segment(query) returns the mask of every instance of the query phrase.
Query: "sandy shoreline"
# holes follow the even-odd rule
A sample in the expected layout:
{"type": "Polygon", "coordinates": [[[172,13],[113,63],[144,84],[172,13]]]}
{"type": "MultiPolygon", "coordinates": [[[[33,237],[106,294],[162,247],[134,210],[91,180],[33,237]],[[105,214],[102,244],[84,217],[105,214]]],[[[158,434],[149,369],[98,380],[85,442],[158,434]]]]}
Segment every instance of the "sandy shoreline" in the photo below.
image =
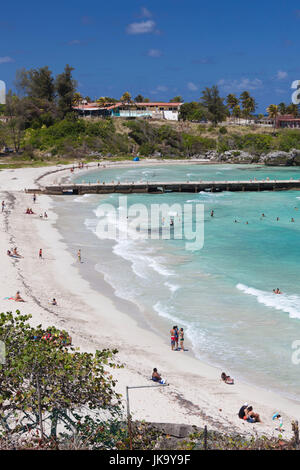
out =
{"type": "Polygon", "coordinates": [[[0,303],[1,311],[15,310],[19,307],[23,313],[32,313],[34,323],[41,323],[45,326],[52,324],[69,331],[72,335],[74,344],[83,350],[92,351],[106,347],[119,348],[118,360],[126,367],[113,373],[118,380],[117,390],[124,395],[126,385],[148,385],[152,369],[155,365],[171,385],[167,388],[134,390],[130,392],[131,409],[134,418],[162,422],[172,422],[192,424],[199,426],[206,424],[211,428],[250,433],[254,432],[276,434],[271,418],[274,412],[280,411],[284,418],[284,435],[291,435],[290,419],[299,419],[300,404],[271,392],[247,385],[238,381],[233,387],[221,383],[219,369],[204,364],[190,355],[172,352],[164,340],[153,332],[143,328],[142,323],[127,315],[111,297],[103,294],[102,289],[95,291],[81,275],[81,269],[76,260],[76,253],[70,253],[55,227],[56,215],[52,209],[52,199],[44,195],[38,196],[37,203],[33,204],[31,195],[24,193],[24,189],[55,182],[70,175],[69,169],[58,173],[51,173],[38,180],[44,174],[59,169],[50,167],[34,169],[2,170],[0,174],[0,184],[1,198],[7,202],[7,212],[0,214],[1,225],[0,244],[3,266],[0,289],[0,303]],[[261,415],[263,423],[254,425],[242,422],[237,416],[238,409],[245,401],[250,402],[261,415]],[[13,260],[5,255],[7,249],[16,245],[25,259],[13,260]],[[14,294],[19,289],[27,303],[19,304],[2,299],[14,294]],[[31,216],[23,214],[27,206],[32,207],[37,215],[31,216]],[[49,214],[48,220],[40,219],[39,214],[46,210],[49,214]],[[38,260],[38,249],[43,247],[44,259],[38,260]],[[58,307],[53,307],[49,302],[54,296],[58,301],[58,307]]]}

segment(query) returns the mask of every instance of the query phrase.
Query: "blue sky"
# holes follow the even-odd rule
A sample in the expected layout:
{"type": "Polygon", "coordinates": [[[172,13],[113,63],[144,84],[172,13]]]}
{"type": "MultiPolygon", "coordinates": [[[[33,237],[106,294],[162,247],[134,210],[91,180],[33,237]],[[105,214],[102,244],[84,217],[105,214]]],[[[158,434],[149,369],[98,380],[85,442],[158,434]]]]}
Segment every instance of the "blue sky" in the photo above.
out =
{"type": "Polygon", "coordinates": [[[133,97],[140,93],[152,100],[168,100],[179,93],[187,101],[198,100],[204,87],[218,83],[222,97],[231,92],[239,94],[246,89],[254,95],[259,104],[258,111],[263,112],[269,103],[291,102],[291,82],[300,78],[300,1],[265,0],[248,2],[215,0],[210,2],[198,0],[84,0],[42,2],[34,0],[19,1],[2,3],[0,22],[0,78],[12,88],[16,70],[23,67],[28,69],[48,65],[55,74],[61,72],[67,62],[75,68],[74,76],[78,82],[78,89],[84,96],[89,95],[92,99],[101,96],[120,97],[124,91],[129,91],[133,97]]]}

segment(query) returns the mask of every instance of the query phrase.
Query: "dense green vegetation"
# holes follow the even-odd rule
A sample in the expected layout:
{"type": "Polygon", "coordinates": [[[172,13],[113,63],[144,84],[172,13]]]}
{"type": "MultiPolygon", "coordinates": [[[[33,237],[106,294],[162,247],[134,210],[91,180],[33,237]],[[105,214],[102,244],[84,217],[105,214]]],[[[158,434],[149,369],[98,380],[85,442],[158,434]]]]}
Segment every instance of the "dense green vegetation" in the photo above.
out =
{"type": "MultiPolygon", "coordinates": [[[[300,149],[300,130],[287,129],[278,131],[272,134],[252,131],[239,132],[223,126],[215,130],[204,126],[199,126],[191,132],[179,128],[169,124],[159,125],[142,120],[136,120],[122,121],[117,128],[113,119],[86,120],[76,119],[71,115],[48,126],[44,125],[36,128],[30,127],[24,130],[19,146],[24,151],[16,157],[19,161],[50,161],[54,159],[61,160],[88,159],[104,157],[130,158],[133,153],[142,156],[153,156],[165,158],[184,158],[196,155],[201,155],[210,150],[216,150],[220,153],[230,150],[245,151],[257,156],[274,150],[289,151],[293,149],[300,149]]],[[[8,138],[7,145],[12,145],[8,138]]]]}
{"type": "MultiPolygon", "coordinates": [[[[217,85],[204,89],[198,101],[183,104],[180,109],[180,122],[165,124],[138,119],[81,119],[73,109],[74,105],[90,100],[89,96],[84,98],[76,91],[77,85],[72,76],[73,68],[67,64],[63,72],[54,77],[47,66],[37,69],[26,70],[22,69],[17,72],[15,84],[18,93],[8,92],[5,106],[0,106],[0,116],[5,116],[6,120],[0,120],[0,150],[7,147],[10,165],[38,164],[79,159],[90,160],[102,157],[124,159],[136,155],[149,157],[174,158],[184,158],[202,154],[213,149],[220,154],[228,150],[246,151],[256,156],[275,150],[289,151],[294,148],[300,149],[300,132],[296,130],[266,130],[253,125],[245,127],[224,126],[227,116],[237,123],[240,119],[253,120],[253,114],[257,107],[255,100],[247,91],[242,92],[239,97],[231,93],[225,99],[221,97],[217,85]]],[[[286,113],[297,114],[297,106],[281,104],[268,106],[269,117],[274,118],[279,114],[286,113]]],[[[109,102],[121,101],[125,103],[132,102],[131,93],[125,92],[120,98],[102,97],[97,100],[101,106],[109,102]]],[[[136,102],[150,101],[139,94],[135,97],[136,102]]],[[[176,96],[169,102],[183,102],[182,96],[176,96]]]]}

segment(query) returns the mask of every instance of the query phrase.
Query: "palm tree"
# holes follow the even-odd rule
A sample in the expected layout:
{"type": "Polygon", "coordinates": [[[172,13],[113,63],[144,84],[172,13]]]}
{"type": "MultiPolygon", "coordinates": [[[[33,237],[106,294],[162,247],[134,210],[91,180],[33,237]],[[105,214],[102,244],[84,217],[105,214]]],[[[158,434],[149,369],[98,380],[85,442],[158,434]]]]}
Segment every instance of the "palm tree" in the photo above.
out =
{"type": "Polygon", "coordinates": [[[227,98],[226,96],[226,101],[228,109],[231,110],[232,115],[233,115],[233,111],[235,107],[239,105],[239,99],[235,96],[237,95],[230,93],[232,94],[228,94],[227,98]]]}
{"type": "Polygon", "coordinates": [[[248,119],[250,118],[251,112],[252,114],[255,110],[257,106],[254,98],[250,96],[249,92],[248,91],[244,91],[241,95],[240,98],[243,108],[243,112],[245,117],[248,119]]]}
{"type": "Polygon", "coordinates": [[[126,103],[130,103],[132,101],[131,94],[127,91],[126,93],[125,91],[120,99],[120,101],[126,103]]]}
{"type": "Polygon", "coordinates": [[[241,109],[239,105],[237,105],[233,108],[232,113],[232,114],[236,120],[237,118],[239,123],[240,118],[242,113],[241,114],[241,109]]]}
{"type": "Polygon", "coordinates": [[[271,104],[267,109],[268,114],[274,121],[274,130],[276,127],[276,120],[279,113],[279,106],[274,104],[271,104]]]}
{"type": "Polygon", "coordinates": [[[78,92],[75,92],[73,96],[73,105],[77,106],[81,103],[83,99],[82,95],[78,92]]]}
{"type": "Polygon", "coordinates": [[[293,104],[290,104],[287,108],[287,113],[293,115],[295,117],[299,116],[298,115],[298,106],[299,105],[291,103],[293,104]]]}
{"type": "Polygon", "coordinates": [[[283,102],[281,102],[278,106],[280,116],[281,115],[283,115],[287,113],[287,108],[285,103],[283,102]]]}

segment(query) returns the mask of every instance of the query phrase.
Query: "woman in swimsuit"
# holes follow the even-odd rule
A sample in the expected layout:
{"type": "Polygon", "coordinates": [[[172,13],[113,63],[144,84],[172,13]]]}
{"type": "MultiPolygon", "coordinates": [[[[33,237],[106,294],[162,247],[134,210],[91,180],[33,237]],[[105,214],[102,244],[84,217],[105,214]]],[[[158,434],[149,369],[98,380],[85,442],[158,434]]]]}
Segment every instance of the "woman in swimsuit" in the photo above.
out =
{"type": "Polygon", "coordinates": [[[184,335],[183,328],[181,328],[179,332],[179,339],[180,343],[181,351],[184,352],[184,335]]]}

